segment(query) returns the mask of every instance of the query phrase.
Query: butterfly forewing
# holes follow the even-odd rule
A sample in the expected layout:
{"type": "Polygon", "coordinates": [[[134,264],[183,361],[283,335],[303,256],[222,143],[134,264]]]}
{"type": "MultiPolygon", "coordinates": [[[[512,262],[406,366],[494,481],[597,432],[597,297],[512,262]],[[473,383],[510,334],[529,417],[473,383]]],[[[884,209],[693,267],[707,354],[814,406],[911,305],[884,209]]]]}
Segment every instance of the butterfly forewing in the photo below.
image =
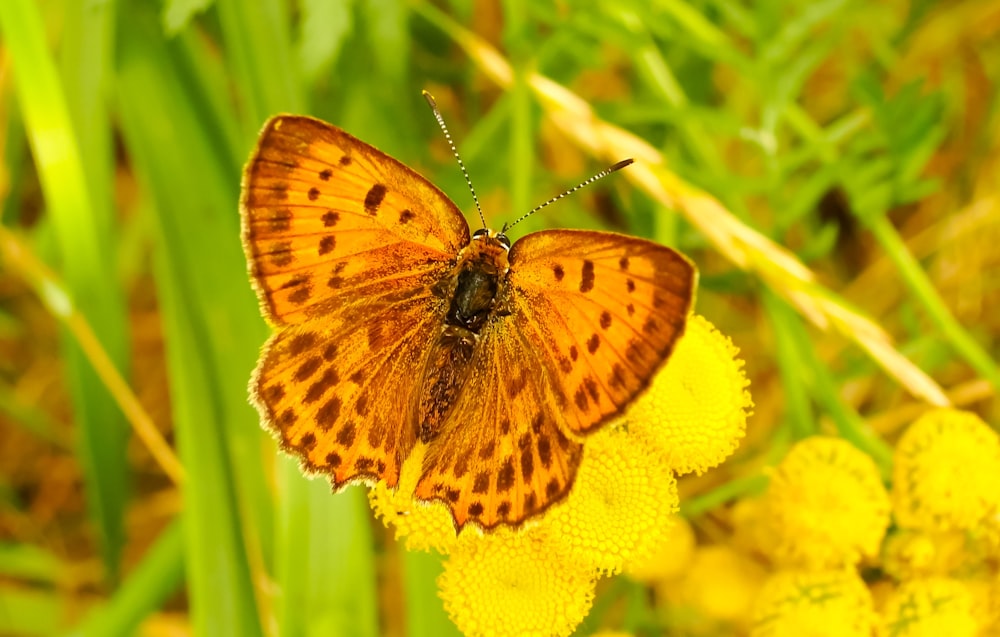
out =
{"type": "Polygon", "coordinates": [[[694,293],[697,273],[689,261],[675,251],[647,240],[599,231],[552,230],[530,234],[515,243],[510,252],[511,329],[521,333],[537,349],[539,362],[546,369],[571,434],[589,433],[621,412],[647,386],[683,332],[694,293]]]}
{"type": "Polygon", "coordinates": [[[470,237],[465,219],[451,201],[433,185],[397,161],[339,129],[314,118],[284,115],[269,119],[244,173],[242,203],[244,246],[265,315],[275,324],[294,324],[411,289],[425,286],[430,279],[439,278],[438,265],[451,262],[470,237]]]}

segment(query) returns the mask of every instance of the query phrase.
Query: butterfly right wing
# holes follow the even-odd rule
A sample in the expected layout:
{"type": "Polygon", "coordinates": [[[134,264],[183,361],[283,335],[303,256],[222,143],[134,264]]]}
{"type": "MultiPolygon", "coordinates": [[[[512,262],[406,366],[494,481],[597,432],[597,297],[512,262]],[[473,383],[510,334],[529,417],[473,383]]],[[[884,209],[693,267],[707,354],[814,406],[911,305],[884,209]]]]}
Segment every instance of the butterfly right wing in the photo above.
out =
{"type": "Polygon", "coordinates": [[[426,291],[395,302],[369,305],[363,321],[338,316],[285,328],[270,338],[251,381],[251,395],[264,423],[280,442],[283,450],[297,457],[307,471],[328,475],[336,489],[354,482],[384,479],[389,487],[396,486],[401,466],[415,444],[414,412],[420,384],[414,380],[414,371],[423,369],[428,345],[439,331],[446,307],[441,299],[426,291]]]}

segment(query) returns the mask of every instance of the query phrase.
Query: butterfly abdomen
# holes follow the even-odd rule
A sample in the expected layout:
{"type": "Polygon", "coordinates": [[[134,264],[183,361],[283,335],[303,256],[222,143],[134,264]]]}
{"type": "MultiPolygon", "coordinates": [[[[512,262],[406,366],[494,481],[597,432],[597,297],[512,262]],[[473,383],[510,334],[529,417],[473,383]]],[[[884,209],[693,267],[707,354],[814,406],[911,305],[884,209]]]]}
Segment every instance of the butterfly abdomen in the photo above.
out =
{"type": "Polygon", "coordinates": [[[421,441],[428,442],[436,437],[469,375],[468,368],[480,338],[480,333],[496,309],[496,300],[502,284],[502,278],[507,270],[506,247],[494,238],[483,236],[472,241],[456,265],[453,283],[445,289],[451,289],[448,309],[439,337],[428,356],[422,381],[419,415],[418,436],[421,441]]]}

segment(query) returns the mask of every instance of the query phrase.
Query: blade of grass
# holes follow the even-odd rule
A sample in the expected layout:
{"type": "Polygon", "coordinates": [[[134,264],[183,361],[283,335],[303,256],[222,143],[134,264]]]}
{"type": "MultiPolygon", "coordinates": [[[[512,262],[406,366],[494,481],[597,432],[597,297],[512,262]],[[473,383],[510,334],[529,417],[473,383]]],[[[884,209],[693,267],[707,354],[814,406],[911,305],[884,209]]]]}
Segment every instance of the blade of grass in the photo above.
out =
{"type": "Polygon", "coordinates": [[[140,562],[131,572],[107,604],[92,613],[79,627],[68,633],[68,637],[116,637],[134,634],[144,618],[159,608],[184,582],[184,545],[181,521],[175,519],[159,536],[140,562]]]}
{"type": "MultiPolygon", "coordinates": [[[[260,531],[252,521],[269,519],[271,511],[259,467],[261,432],[246,397],[246,382],[264,332],[246,276],[239,236],[237,208],[238,172],[216,147],[203,97],[198,92],[199,82],[184,75],[177,49],[165,41],[151,7],[131,4],[123,14],[119,55],[118,105],[126,144],[140,181],[155,201],[156,248],[154,254],[154,273],[161,306],[176,436],[188,476],[185,484],[183,521],[192,621],[196,634],[253,637],[262,633],[254,589],[247,548],[260,531]],[[240,485],[234,478],[234,463],[242,467],[240,485]]],[[[259,565],[260,555],[254,551],[254,563],[259,565]]]]}
{"type": "MultiPolygon", "coordinates": [[[[121,371],[127,358],[127,329],[124,304],[112,265],[111,238],[105,233],[110,225],[94,206],[80,148],[54,62],[46,47],[46,36],[38,6],[30,0],[6,0],[0,4],[0,28],[14,67],[15,84],[48,210],[51,214],[67,284],[81,311],[96,331],[96,336],[110,354],[112,364],[121,371]]],[[[66,377],[73,400],[79,445],[78,455],[84,470],[88,508],[98,531],[107,572],[113,577],[117,573],[124,536],[123,514],[129,480],[125,452],[128,432],[119,410],[75,341],[64,333],[63,342],[66,377]]]]}
{"type": "Polygon", "coordinates": [[[375,563],[372,551],[372,535],[365,494],[361,487],[353,487],[333,497],[326,479],[305,480],[294,459],[282,458],[280,471],[282,490],[277,565],[277,576],[282,585],[279,615],[280,634],[286,637],[319,637],[330,635],[373,637],[379,634],[375,563]]]}
{"type": "Polygon", "coordinates": [[[402,555],[405,587],[406,633],[409,637],[458,637],[460,633],[445,611],[441,600],[437,593],[436,579],[442,571],[442,556],[436,553],[404,551],[402,555]]]}

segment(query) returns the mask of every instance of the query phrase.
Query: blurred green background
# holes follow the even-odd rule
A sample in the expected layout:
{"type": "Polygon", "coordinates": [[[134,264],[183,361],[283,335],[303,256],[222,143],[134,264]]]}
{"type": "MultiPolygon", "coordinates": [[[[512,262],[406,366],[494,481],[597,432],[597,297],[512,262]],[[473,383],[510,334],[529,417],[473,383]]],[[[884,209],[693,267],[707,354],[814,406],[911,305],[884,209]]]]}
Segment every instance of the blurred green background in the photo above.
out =
{"type": "MultiPolygon", "coordinates": [[[[238,198],[241,168],[266,117],[279,112],[307,113],[330,121],[425,173],[472,216],[471,196],[419,91],[431,90],[450,126],[493,228],[603,168],[551,126],[523,78],[536,71],[577,93],[605,120],[635,133],[662,152],[675,176],[714,195],[739,220],[796,253],[837,301],[873,318],[893,335],[897,348],[962,404],[996,415],[998,318],[990,310],[1000,299],[997,192],[1000,179],[1000,9],[991,1],[928,2],[619,0],[615,1],[175,0],[171,1],[3,0],[0,4],[0,256],[0,635],[447,635],[455,632],[435,593],[440,557],[404,552],[370,514],[361,487],[332,497],[324,480],[307,481],[261,429],[247,398],[247,381],[267,332],[249,284],[239,238],[238,198]],[[501,50],[516,72],[512,89],[495,86],[454,40],[464,28],[501,50]],[[184,469],[182,487],[139,441],[129,423],[152,425],[173,445],[184,469]]],[[[731,467],[683,485],[691,515],[710,515],[723,490],[798,438],[832,426],[891,435],[921,406],[850,340],[814,329],[745,265],[725,260],[706,237],[616,175],[532,217],[515,235],[549,226],[609,228],[655,238],[686,251],[703,270],[698,309],[743,349],[757,407],[746,445],[731,467]]],[[[620,579],[604,584],[583,633],[604,625],[654,631],[666,629],[639,586],[620,579]]]]}

